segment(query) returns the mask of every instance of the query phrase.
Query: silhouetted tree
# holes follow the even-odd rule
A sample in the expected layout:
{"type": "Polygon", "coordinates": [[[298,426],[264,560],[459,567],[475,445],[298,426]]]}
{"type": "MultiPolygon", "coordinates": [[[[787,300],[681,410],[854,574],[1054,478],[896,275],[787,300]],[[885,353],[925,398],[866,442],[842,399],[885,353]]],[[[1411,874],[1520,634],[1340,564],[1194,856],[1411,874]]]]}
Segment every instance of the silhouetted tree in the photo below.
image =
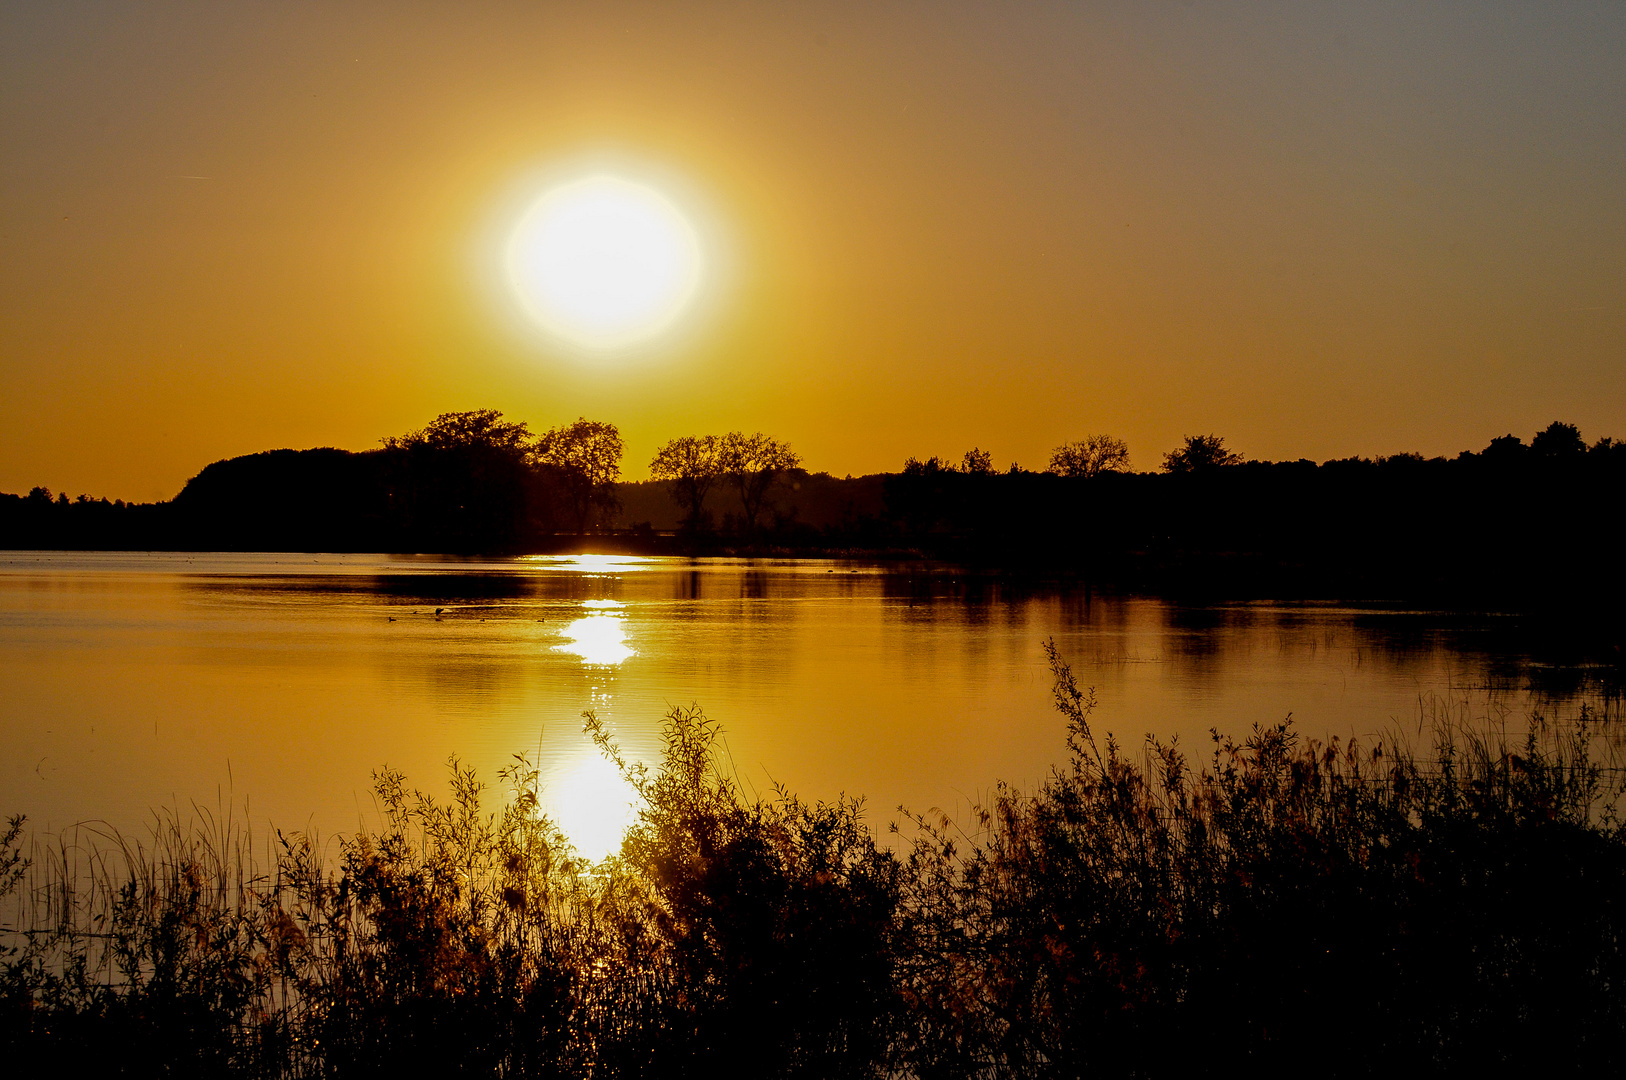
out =
{"type": "Polygon", "coordinates": [[[916,536],[927,533],[953,514],[955,495],[950,489],[959,472],[951,462],[934,455],[924,460],[912,456],[907,458],[899,473],[888,479],[885,490],[888,512],[903,524],[908,532],[916,536]]]}
{"type": "Polygon", "coordinates": [[[1577,426],[1555,421],[1534,437],[1531,444],[1531,451],[1538,456],[1552,458],[1564,458],[1577,457],[1587,450],[1577,426]]]}
{"type": "Polygon", "coordinates": [[[769,490],[785,471],[798,467],[802,460],[789,446],[759,432],[748,436],[740,432],[732,432],[722,437],[720,455],[723,469],[735,485],[745,512],[745,523],[748,534],[755,534],[762,504],[769,490]]]}
{"type": "Polygon", "coordinates": [[[1602,437],[1590,447],[1589,453],[1601,461],[1614,457],[1626,457],[1626,441],[1615,439],[1611,437],[1602,437]]]}
{"type": "Polygon", "coordinates": [[[1056,448],[1052,453],[1048,468],[1049,472],[1071,477],[1092,477],[1108,472],[1121,472],[1129,470],[1129,452],[1124,440],[1105,434],[1095,434],[1056,448]]]}
{"type": "Polygon", "coordinates": [[[963,455],[960,471],[970,475],[993,475],[992,454],[974,447],[963,455]]]}
{"type": "Polygon", "coordinates": [[[713,435],[700,436],[684,436],[670,440],[657,451],[650,465],[652,478],[671,483],[674,498],[687,512],[686,527],[693,531],[701,528],[704,512],[704,501],[709,491],[723,475],[722,440],[713,435]]]}
{"type": "Polygon", "coordinates": [[[615,424],[578,418],[576,422],[551,429],[536,440],[535,459],[554,470],[564,486],[576,519],[578,532],[586,532],[593,512],[608,513],[620,508],[614,486],[619,478],[623,444],[615,424]]]}
{"type": "Polygon", "coordinates": [[[1227,450],[1222,438],[1216,435],[1186,436],[1183,446],[1166,454],[1163,466],[1164,471],[1170,473],[1187,473],[1205,471],[1214,468],[1241,464],[1244,460],[1242,454],[1227,450]]]}
{"type": "Polygon", "coordinates": [[[1530,450],[1518,436],[1510,433],[1493,439],[1481,453],[1482,457],[1492,462],[1509,463],[1522,459],[1530,450]]]}
{"type": "Polygon", "coordinates": [[[491,408],[471,411],[443,413],[423,429],[398,437],[387,437],[381,440],[386,449],[398,450],[424,446],[445,450],[460,448],[474,448],[507,451],[521,455],[527,452],[532,438],[526,423],[505,421],[500,411],[491,408]]]}
{"type": "MultiPolygon", "coordinates": [[[[417,549],[472,552],[513,548],[534,526],[532,519],[544,503],[530,460],[532,437],[526,424],[504,420],[499,410],[483,409],[441,414],[422,429],[402,436],[382,439],[385,457],[383,472],[386,499],[393,528],[402,532],[404,541],[417,549]]],[[[296,473],[279,468],[275,474],[291,483],[296,473]]]]}

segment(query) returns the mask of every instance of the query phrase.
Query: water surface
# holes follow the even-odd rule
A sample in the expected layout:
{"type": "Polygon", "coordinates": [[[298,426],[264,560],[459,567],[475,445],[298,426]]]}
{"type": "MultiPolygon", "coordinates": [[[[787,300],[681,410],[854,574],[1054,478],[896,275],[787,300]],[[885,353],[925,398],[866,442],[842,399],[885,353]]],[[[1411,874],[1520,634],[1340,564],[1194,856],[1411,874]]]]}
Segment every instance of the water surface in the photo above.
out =
{"type": "Polygon", "coordinates": [[[1052,637],[1099,699],[1098,724],[1133,745],[1149,732],[1206,753],[1208,730],[1236,733],[1291,715],[1306,735],[1350,737],[1417,729],[1420,710],[1450,707],[1520,719],[1529,709],[1573,709],[1588,673],[1543,665],[1508,643],[1506,620],[1309,605],[1180,606],[1163,600],[1091,596],[1081,591],[1019,591],[975,579],[862,564],[590,557],[463,560],[320,555],[0,553],[1,813],[25,812],[47,831],[87,818],[138,828],[154,805],[244,805],[254,821],[331,831],[352,826],[370,807],[370,772],[387,764],[422,784],[439,784],[454,752],[490,778],[518,752],[539,762],[555,804],[597,805],[615,785],[581,731],[580,713],[595,709],[632,757],[655,759],[660,718],[671,706],[698,703],[723,725],[733,766],[742,783],[763,792],[777,782],[806,797],[864,794],[877,825],[892,819],[895,805],[959,807],[1001,779],[1029,785],[1062,759],[1063,731],[1052,706],[1042,642],[1052,637]]]}

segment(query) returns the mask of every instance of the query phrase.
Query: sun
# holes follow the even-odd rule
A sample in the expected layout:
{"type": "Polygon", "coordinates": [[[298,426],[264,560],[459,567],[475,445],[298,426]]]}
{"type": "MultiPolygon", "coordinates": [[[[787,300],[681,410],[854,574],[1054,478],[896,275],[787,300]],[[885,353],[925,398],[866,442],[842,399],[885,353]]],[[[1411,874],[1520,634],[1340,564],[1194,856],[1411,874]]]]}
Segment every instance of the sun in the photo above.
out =
{"type": "Polygon", "coordinates": [[[700,286],[704,259],[700,240],[692,225],[671,201],[651,187],[609,175],[597,175],[559,185],[546,192],[521,216],[507,247],[507,269],[515,294],[528,314],[547,332],[570,343],[593,349],[616,349],[648,341],[670,328],[691,304],[700,286]]]}

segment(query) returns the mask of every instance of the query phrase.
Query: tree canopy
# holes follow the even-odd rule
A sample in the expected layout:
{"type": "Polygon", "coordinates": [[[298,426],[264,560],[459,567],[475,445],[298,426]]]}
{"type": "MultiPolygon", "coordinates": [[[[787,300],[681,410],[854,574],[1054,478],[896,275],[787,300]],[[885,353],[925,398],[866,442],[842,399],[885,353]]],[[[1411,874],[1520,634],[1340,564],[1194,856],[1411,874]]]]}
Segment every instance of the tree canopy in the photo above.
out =
{"type": "Polygon", "coordinates": [[[748,436],[737,430],[722,437],[720,454],[723,468],[736,486],[745,512],[747,531],[755,534],[763,502],[769,490],[784,472],[799,467],[802,461],[789,445],[758,432],[748,436]]]}
{"type": "Polygon", "coordinates": [[[1047,471],[1069,477],[1092,477],[1109,472],[1121,472],[1129,470],[1129,453],[1126,441],[1106,434],[1091,434],[1080,440],[1065,444],[1053,450],[1047,471]]]}
{"type": "Polygon", "coordinates": [[[580,417],[575,422],[550,429],[537,438],[534,451],[535,460],[555,471],[565,488],[576,518],[578,531],[586,533],[594,512],[607,513],[619,507],[614,486],[619,479],[623,445],[618,429],[614,424],[580,417]]]}
{"type": "Polygon", "coordinates": [[[676,437],[659,448],[650,465],[652,479],[671,483],[675,500],[686,511],[686,525],[692,530],[700,528],[703,522],[705,499],[710,490],[725,473],[721,439],[715,435],[676,437]]]}
{"type": "Polygon", "coordinates": [[[501,412],[493,408],[468,411],[443,413],[420,430],[398,437],[387,437],[381,440],[386,449],[408,449],[423,446],[439,449],[449,449],[471,447],[498,449],[521,453],[528,452],[533,437],[524,422],[512,422],[504,420],[501,412]]]}
{"type": "Polygon", "coordinates": [[[1540,457],[1565,457],[1578,456],[1585,453],[1587,448],[1578,427],[1571,424],[1555,421],[1535,436],[1531,444],[1531,450],[1540,457]]]}
{"type": "Polygon", "coordinates": [[[1166,454],[1163,466],[1164,471],[1170,473],[1188,473],[1204,471],[1214,468],[1241,464],[1245,459],[1240,453],[1234,452],[1225,447],[1223,438],[1213,434],[1186,436],[1181,447],[1166,454]]]}
{"type": "Polygon", "coordinates": [[[962,456],[961,471],[971,475],[992,475],[994,471],[991,453],[974,447],[962,456]]]}

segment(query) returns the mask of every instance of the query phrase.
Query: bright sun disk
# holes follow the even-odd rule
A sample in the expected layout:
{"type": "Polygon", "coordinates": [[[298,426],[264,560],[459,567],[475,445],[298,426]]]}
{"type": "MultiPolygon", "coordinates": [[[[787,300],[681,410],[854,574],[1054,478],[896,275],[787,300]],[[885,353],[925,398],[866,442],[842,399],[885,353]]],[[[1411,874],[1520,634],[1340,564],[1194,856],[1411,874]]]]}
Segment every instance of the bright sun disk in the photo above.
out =
{"type": "Polygon", "coordinates": [[[555,187],[534,203],[521,218],[509,244],[507,261],[510,278],[522,306],[545,330],[576,345],[609,350],[645,341],[668,329],[690,304],[700,284],[703,251],[694,228],[671,202],[652,188],[611,176],[594,176],[555,187]]]}

